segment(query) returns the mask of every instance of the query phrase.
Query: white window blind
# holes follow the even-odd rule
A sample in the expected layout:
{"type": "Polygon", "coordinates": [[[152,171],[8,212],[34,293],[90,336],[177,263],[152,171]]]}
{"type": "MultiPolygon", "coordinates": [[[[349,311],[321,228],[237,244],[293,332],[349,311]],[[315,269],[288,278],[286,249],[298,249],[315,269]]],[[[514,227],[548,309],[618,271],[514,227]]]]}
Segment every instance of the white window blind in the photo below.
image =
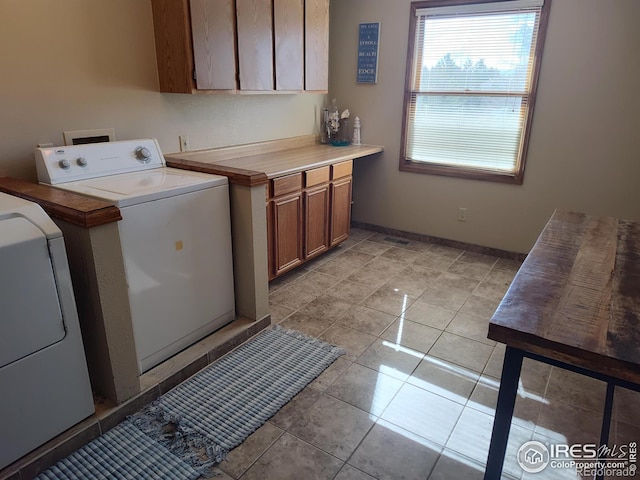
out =
{"type": "Polygon", "coordinates": [[[519,170],[532,88],[533,70],[542,3],[538,0],[521,0],[485,4],[423,8],[416,10],[415,45],[413,51],[413,66],[405,129],[405,161],[500,174],[515,175],[519,170]]]}

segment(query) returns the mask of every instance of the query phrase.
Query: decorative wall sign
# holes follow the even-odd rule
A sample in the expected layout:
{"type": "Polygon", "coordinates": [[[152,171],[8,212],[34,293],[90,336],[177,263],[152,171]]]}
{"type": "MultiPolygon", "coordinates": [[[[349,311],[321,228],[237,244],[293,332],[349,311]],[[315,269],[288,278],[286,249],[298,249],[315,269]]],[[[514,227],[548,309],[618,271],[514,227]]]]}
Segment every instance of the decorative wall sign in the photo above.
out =
{"type": "Polygon", "coordinates": [[[363,23],[359,24],[358,60],[357,67],[357,83],[370,83],[375,84],[377,81],[377,72],[378,62],[379,44],[380,22],[374,23],[363,23]]]}

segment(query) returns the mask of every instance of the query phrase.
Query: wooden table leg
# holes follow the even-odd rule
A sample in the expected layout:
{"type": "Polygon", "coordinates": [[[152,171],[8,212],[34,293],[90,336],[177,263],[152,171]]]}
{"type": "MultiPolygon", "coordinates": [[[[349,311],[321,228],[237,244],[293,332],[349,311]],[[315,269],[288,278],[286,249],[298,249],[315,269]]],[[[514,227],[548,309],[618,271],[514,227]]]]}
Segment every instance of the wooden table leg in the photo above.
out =
{"type": "Polygon", "coordinates": [[[521,350],[507,346],[503,366],[491,440],[484,479],[487,480],[495,480],[500,479],[502,471],[517,392],[523,357],[523,353],[521,350]]]}

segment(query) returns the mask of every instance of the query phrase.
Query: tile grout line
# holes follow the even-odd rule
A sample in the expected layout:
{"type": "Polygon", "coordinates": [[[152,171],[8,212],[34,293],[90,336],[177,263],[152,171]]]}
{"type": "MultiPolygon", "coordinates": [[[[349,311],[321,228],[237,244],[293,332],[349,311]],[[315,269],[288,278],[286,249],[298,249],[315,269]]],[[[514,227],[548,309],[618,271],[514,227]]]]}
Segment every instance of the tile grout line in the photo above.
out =
{"type": "MultiPolygon", "coordinates": [[[[479,285],[486,280],[486,279],[495,268],[499,259],[495,259],[481,279],[469,277],[462,275],[461,276],[478,282],[474,288],[467,296],[467,297],[460,307],[455,310],[455,313],[446,325],[442,329],[438,328],[439,332],[437,336],[433,342],[422,356],[410,373],[406,376],[401,385],[391,398],[379,416],[376,416],[376,419],[372,425],[367,431],[346,460],[342,463],[341,470],[349,462],[364,440],[370,433],[373,428],[381,418],[405,385],[411,385],[417,388],[421,388],[408,383],[408,381],[412,376],[421,363],[432,350],[438,341],[442,338],[444,333],[464,306],[468,301],[470,296],[474,294],[479,285]]],[[[446,442],[448,442],[453,432],[460,421],[460,419],[465,408],[468,408],[474,411],[482,411],[473,409],[469,404],[471,395],[479,383],[484,370],[487,366],[493,353],[496,349],[496,345],[489,345],[453,332],[448,332],[449,334],[463,339],[492,347],[491,353],[483,364],[479,373],[473,369],[469,369],[475,372],[478,377],[475,382],[471,393],[465,400],[464,404],[459,404],[463,407],[460,413],[456,419],[456,423],[454,425],[445,442],[445,445],[440,445],[436,442],[429,442],[442,447],[441,451],[428,474],[430,476],[442,453],[446,447],[446,442]]],[[[383,254],[389,251],[393,247],[389,247],[384,251],[377,254],[372,254],[368,252],[359,252],[358,248],[356,248],[359,243],[366,240],[371,241],[372,234],[349,247],[352,250],[361,253],[365,253],[374,257],[365,263],[354,268],[353,270],[357,270],[366,267],[377,258],[384,258],[403,267],[401,271],[393,277],[398,275],[411,266],[420,266],[414,262],[426,252],[417,251],[410,249],[404,249],[408,251],[417,253],[417,257],[407,263],[396,260],[392,258],[386,257],[383,254]]],[[[368,299],[384,286],[384,284],[360,300],[354,301],[333,296],[328,290],[339,283],[344,281],[348,281],[360,285],[366,285],[365,282],[354,281],[349,279],[350,274],[343,278],[341,276],[339,280],[322,290],[319,296],[326,295],[341,301],[345,301],[353,306],[348,311],[352,311],[359,306],[389,315],[389,312],[373,307],[365,305],[367,299],[368,299]]],[[[367,350],[376,342],[383,339],[383,335],[387,332],[398,319],[402,318],[412,305],[419,299],[420,295],[415,298],[411,298],[411,303],[404,308],[400,314],[391,314],[394,318],[381,332],[376,335],[374,335],[377,339],[362,352],[355,356],[353,363],[350,361],[350,368],[354,363],[365,368],[372,369],[365,365],[358,363],[358,361],[367,350]]],[[[327,389],[341,378],[346,372],[346,371],[338,375],[328,387],[321,392],[321,395],[326,395],[360,410],[360,408],[336,397],[326,392],[327,389]]],[[[322,337],[328,330],[337,325],[340,325],[360,333],[369,334],[369,333],[352,328],[348,325],[339,324],[339,319],[332,321],[330,326],[321,331],[318,337],[322,337]]],[[[466,250],[462,250],[446,267],[445,272],[460,259],[464,254],[466,250]]],[[[281,320],[282,321],[297,312],[304,310],[311,302],[310,302],[291,312],[291,313],[281,320]]],[[[445,399],[450,400],[434,392],[429,392],[445,399]]],[[[419,325],[424,325],[417,322],[413,322],[409,319],[405,319],[406,321],[410,321],[419,325]]],[[[481,295],[479,297],[489,301],[491,300],[481,295]]],[[[429,289],[427,286],[422,292],[422,294],[429,289]]],[[[438,270],[440,276],[444,272],[438,270]]],[[[463,368],[469,368],[461,365],[459,366],[463,368]]],[[[428,325],[425,325],[430,328],[435,328],[428,325]]],[[[430,355],[436,358],[440,358],[434,355],[430,355]]],[[[441,359],[447,362],[451,360],[441,359]]],[[[352,468],[360,469],[351,465],[352,468]]],[[[381,242],[375,242],[383,245],[381,242]]],[[[319,271],[312,268],[313,271],[319,271]]],[[[326,272],[317,272],[321,274],[326,272]]],[[[338,254],[335,259],[339,258],[338,254]]],[[[451,363],[456,364],[456,362],[451,363]]],[[[399,248],[403,247],[395,247],[399,248]]]]}
{"type": "MultiPolygon", "coordinates": [[[[252,466],[256,464],[261,457],[286,433],[286,430],[282,429],[276,425],[272,424],[273,425],[281,430],[281,432],[264,450],[261,455],[257,456],[236,478],[231,473],[227,472],[222,468],[220,466],[224,461],[220,463],[217,467],[223,472],[233,478],[240,480],[244,474],[250,470],[252,466]]],[[[269,418],[265,424],[270,422],[269,418]]]]}

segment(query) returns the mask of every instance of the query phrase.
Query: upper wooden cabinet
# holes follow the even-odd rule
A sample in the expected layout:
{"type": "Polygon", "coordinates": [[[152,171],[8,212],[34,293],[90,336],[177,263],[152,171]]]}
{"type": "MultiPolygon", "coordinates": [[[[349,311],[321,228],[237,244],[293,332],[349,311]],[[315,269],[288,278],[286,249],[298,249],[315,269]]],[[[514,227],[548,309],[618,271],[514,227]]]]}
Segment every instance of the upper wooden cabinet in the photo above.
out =
{"type": "Polygon", "coordinates": [[[304,90],[304,0],[274,0],[274,24],[275,56],[276,90],[304,90]]]}
{"type": "Polygon", "coordinates": [[[273,0],[235,0],[236,4],[238,47],[237,51],[240,77],[240,89],[251,91],[268,91],[274,89],[273,60],[273,0]]]}
{"type": "Polygon", "coordinates": [[[235,93],[250,92],[305,91],[328,91],[328,52],[329,0],[152,0],[152,5],[160,88],[161,92],[180,93],[193,93],[200,90],[222,91],[235,93]]]}
{"type": "Polygon", "coordinates": [[[232,90],[236,88],[237,71],[236,60],[236,28],[234,0],[190,0],[193,51],[196,77],[196,85],[197,89],[232,90]]]}
{"type": "Polygon", "coordinates": [[[305,90],[318,91],[324,91],[328,90],[328,64],[329,34],[329,0],[305,0],[305,90]]]}
{"type": "Polygon", "coordinates": [[[189,6],[187,0],[152,0],[152,7],[160,91],[174,93],[191,93],[195,86],[194,77],[194,59],[191,34],[191,26],[189,6]]]}

